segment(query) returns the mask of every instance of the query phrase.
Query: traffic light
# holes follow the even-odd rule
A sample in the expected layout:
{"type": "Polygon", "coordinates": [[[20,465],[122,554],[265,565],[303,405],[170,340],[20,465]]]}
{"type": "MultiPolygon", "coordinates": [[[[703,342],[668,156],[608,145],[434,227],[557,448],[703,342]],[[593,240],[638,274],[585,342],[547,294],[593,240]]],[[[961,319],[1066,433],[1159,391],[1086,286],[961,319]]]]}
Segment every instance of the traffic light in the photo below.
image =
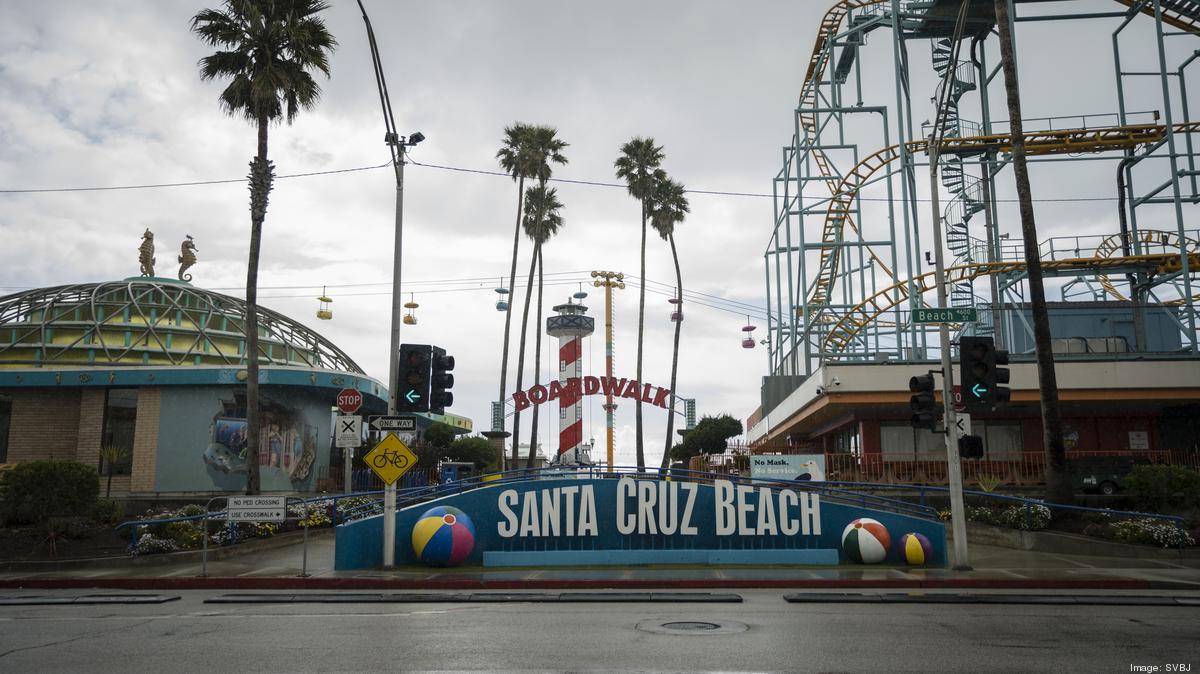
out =
{"type": "Polygon", "coordinates": [[[443,414],[446,407],[453,406],[453,394],[450,390],[454,384],[454,376],[449,373],[455,366],[455,360],[453,356],[447,355],[445,350],[439,347],[432,346],[429,409],[432,413],[443,414]]]}
{"type": "Polygon", "coordinates": [[[995,349],[994,340],[990,337],[961,337],[959,341],[960,369],[960,383],[964,407],[969,411],[990,410],[998,404],[1007,403],[1012,395],[1010,389],[1002,385],[1010,382],[1010,370],[999,366],[1008,364],[1008,352],[995,349]]]}
{"type": "Polygon", "coordinates": [[[400,349],[396,401],[397,412],[427,412],[430,408],[430,382],[432,354],[432,347],[428,345],[403,344],[400,349]]]}
{"type": "Polygon", "coordinates": [[[968,459],[982,459],[984,455],[984,449],[982,437],[974,435],[969,435],[958,438],[958,448],[960,457],[968,459]]]}
{"type": "Polygon", "coordinates": [[[935,383],[932,373],[911,377],[909,383],[910,392],[914,394],[910,398],[910,404],[912,412],[911,425],[915,428],[925,428],[933,431],[939,423],[939,409],[934,395],[935,383]]]}

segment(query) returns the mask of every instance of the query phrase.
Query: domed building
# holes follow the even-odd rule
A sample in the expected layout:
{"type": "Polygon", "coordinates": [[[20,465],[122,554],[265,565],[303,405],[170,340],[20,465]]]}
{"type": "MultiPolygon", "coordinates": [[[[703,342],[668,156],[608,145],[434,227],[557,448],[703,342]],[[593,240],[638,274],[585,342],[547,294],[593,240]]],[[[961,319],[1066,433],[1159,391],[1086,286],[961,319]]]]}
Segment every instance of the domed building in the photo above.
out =
{"type": "MultiPolygon", "coordinates": [[[[0,464],[43,459],[70,459],[94,465],[105,476],[108,470],[100,458],[102,446],[122,447],[126,458],[114,463],[113,493],[147,496],[242,490],[246,485],[245,301],[174,280],[154,277],[133,277],[120,281],[39,288],[0,298],[0,464]]],[[[368,376],[347,354],[314,331],[289,318],[259,306],[260,407],[262,416],[259,459],[263,491],[309,491],[322,487],[330,467],[332,408],[337,392],[346,387],[359,389],[365,398],[361,414],[383,414],[386,409],[386,386],[368,376]]]]}

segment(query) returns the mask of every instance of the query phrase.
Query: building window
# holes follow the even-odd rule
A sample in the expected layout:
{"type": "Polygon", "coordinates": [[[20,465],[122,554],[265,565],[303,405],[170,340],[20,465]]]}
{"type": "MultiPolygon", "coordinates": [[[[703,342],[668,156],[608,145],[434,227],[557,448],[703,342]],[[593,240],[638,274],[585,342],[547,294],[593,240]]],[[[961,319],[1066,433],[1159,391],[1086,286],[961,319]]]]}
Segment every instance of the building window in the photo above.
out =
{"type": "MultiPolygon", "coordinates": [[[[138,401],[138,389],[110,389],[107,391],[102,438],[102,446],[115,446],[125,450],[123,457],[113,464],[112,474],[129,474],[131,470],[138,401]]],[[[99,462],[100,475],[108,475],[108,468],[102,457],[99,462]]]]}
{"type": "Polygon", "coordinates": [[[1021,425],[1017,422],[972,421],[972,433],[983,438],[985,451],[987,459],[997,461],[1016,461],[1020,459],[1023,448],[1023,437],[1021,425]]]}
{"type": "Polygon", "coordinates": [[[0,398],[0,463],[7,463],[7,458],[9,433],[11,424],[11,411],[12,407],[11,400],[0,398]]]}
{"type": "Polygon", "coordinates": [[[925,429],[915,429],[909,424],[883,423],[881,427],[881,451],[884,461],[934,460],[939,453],[944,461],[945,453],[945,442],[942,435],[933,433],[925,429]]]}

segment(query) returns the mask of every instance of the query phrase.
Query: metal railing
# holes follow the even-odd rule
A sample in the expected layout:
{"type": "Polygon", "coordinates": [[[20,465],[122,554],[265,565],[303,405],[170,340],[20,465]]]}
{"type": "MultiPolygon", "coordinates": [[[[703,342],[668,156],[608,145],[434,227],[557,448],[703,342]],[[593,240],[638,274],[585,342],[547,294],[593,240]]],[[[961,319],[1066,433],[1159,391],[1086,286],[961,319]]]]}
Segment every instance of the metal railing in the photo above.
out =
{"type": "MultiPolygon", "coordinates": [[[[1073,513],[1095,513],[1110,517],[1145,518],[1169,523],[1181,532],[1186,533],[1186,519],[1180,516],[1136,511],[1116,510],[1055,503],[1019,496],[991,492],[963,489],[964,497],[993,500],[1016,505],[1024,509],[1025,530],[1033,530],[1034,508],[1043,507],[1053,512],[1058,511],[1073,513]]],[[[925,485],[873,483],[836,481],[830,483],[844,488],[860,490],[882,490],[915,493],[920,504],[925,506],[929,493],[949,494],[949,487],[925,485]]],[[[1186,537],[1181,535],[1180,549],[1184,549],[1186,537]]]]}
{"type": "MultiPolygon", "coordinates": [[[[947,461],[944,452],[906,453],[824,454],[827,480],[861,484],[948,485],[947,461]]],[[[963,480],[968,483],[989,482],[1005,486],[1038,486],[1044,484],[1045,454],[1040,451],[993,453],[980,460],[961,459],[963,480]]],[[[1200,470],[1200,453],[1166,450],[1072,450],[1067,453],[1067,460],[1097,458],[1139,458],[1148,460],[1152,463],[1172,465],[1200,470]]],[[[714,471],[720,473],[732,470],[747,448],[739,447],[735,453],[700,458],[700,471],[714,471]]],[[[753,449],[754,454],[823,454],[820,450],[793,447],[764,445],[753,449]]]]}

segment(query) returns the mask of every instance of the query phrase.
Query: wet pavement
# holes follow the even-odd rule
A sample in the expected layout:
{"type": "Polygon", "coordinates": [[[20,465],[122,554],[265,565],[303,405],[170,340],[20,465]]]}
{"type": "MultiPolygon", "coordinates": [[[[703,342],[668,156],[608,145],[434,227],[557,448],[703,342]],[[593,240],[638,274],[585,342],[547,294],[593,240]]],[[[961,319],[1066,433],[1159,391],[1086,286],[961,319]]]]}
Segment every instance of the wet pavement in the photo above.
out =
{"type": "Polygon", "coordinates": [[[273,548],[207,562],[207,579],[202,578],[203,564],[193,555],[177,563],[142,564],[113,560],[94,566],[30,568],[0,573],[0,585],[11,587],[35,580],[40,585],[96,583],[117,586],[116,580],[136,580],[146,588],[154,578],[174,587],[187,587],[189,581],[210,580],[204,585],[216,587],[221,578],[226,586],[261,587],[367,587],[373,583],[394,587],[601,587],[687,587],[817,586],[822,585],[864,586],[1086,587],[1152,587],[1200,590],[1200,557],[1165,554],[1160,558],[1126,558],[1044,553],[976,544],[970,547],[972,571],[895,567],[731,566],[657,566],[514,568],[467,567],[448,569],[413,567],[334,571],[334,538],[328,534],[310,538],[305,567],[303,546],[298,540],[273,548]]]}

